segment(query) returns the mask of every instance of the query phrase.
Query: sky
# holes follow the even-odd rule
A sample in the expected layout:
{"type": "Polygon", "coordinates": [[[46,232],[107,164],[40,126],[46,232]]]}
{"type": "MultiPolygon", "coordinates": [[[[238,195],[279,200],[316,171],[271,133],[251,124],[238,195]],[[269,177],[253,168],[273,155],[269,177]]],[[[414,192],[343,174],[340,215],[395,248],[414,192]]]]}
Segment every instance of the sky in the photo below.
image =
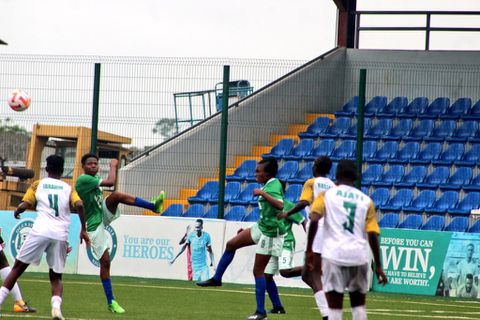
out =
{"type": "MultiPolygon", "coordinates": [[[[336,8],[332,0],[230,0],[226,2],[218,0],[177,0],[171,1],[159,0],[1,0],[0,5],[0,38],[10,44],[0,47],[0,53],[51,54],[60,55],[154,56],[159,57],[213,57],[304,60],[311,59],[335,47],[336,19],[336,8]]],[[[480,0],[357,0],[357,10],[455,10],[480,11],[480,0]]],[[[393,37],[369,34],[362,37],[361,46],[365,48],[398,46],[400,42],[407,48],[415,48],[422,45],[422,40],[412,40],[415,36],[398,33],[393,37]]],[[[471,33],[460,41],[457,33],[452,38],[456,46],[470,48],[480,37],[479,33],[471,33]]],[[[478,16],[472,19],[456,18],[447,22],[480,27],[478,16]]],[[[410,18],[416,24],[422,24],[424,20],[417,18],[410,18]]],[[[439,41],[446,39],[444,35],[438,35],[439,41]]],[[[373,25],[379,22],[371,22],[363,20],[373,25]]]]}

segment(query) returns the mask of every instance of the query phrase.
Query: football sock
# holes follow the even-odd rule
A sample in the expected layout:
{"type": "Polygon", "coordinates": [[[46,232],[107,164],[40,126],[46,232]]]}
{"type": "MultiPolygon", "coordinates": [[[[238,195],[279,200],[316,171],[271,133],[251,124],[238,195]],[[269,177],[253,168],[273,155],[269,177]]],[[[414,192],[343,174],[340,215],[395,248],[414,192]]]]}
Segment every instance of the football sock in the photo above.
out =
{"type": "Polygon", "coordinates": [[[367,318],[366,309],[365,305],[361,305],[363,306],[357,306],[352,308],[352,320],[366,320],[367,318]]]}
{"type": "Polygon", "coordinates": [[[109,278],[105,280],[102,280],[102,283],[107,300],[107,304],[110,305],[114,299],[113,292],[111,284],[110,278],[109,278]]]}
{"type": "Polygon", "coordinates": [[[134,207],[135,206],[147,209],[153,211],[155,211],[155,208],[154,203],[147,201],[144,199],[139,197],[135,197],[134,203],[134,207]]]}
{"type": "Polygon", "coordinates": [[[62,299],[60,296],[52,296],[51,301],[51,306],[52,308],[61,309],[62,299]]]}
{"type": "Polygon", "coordinates": [[[222,278],[224,273],[229,265],[232,261],[234,257],[235,253],[235,251],[225,251],[222,256],[218,264],[215,274],[213,278],[218,281],[221,281],[222,278]]]}
{"type": "Polygon", "coordinates": [[[2,286],[0,289],[0,306],[1,306],[8,295],[10,291],[10,290],[5,287],[2,286]]]}
{"type": "Polygon", "coordinates": [[[314,295],[317,306],[322,316],[324,317],[328,316],[329,308],[328,309],[328,304],[326,299],[325,292],[322,290],[318,291],[314,294],[314,295]]]}
{"type": "Polygon", "coordinates": [[[266,280],[266,289],[268,293],[270,299],[272,303],[273,307],[280,307],[282,306],[275,281],[273,279],[270,281],[266,280]]]}
{"type": "Polygon", "coordinates": [[[341,309],[330,309],[328,319],[331,320],[342,320],[343,310],[341,309]]]}
{"type": "Polygon", "coordinates": [[[265,308],[265,297],[266,285],[266,281],[264,276],[260,276],[262,277],[256,277],[255,280],[255,291],[257,307],[257,312],[264,314],[266,313],[265,308]]]}
{"type": "MultiPolygon", "coordinates": [[[[17,283],[15,283],[13,287],[10,291],[15,302],[16,301],[23,301],[23,300],[19,287],[17,283]]],[[[11,270],[12,269],[8,266],[0,270],[0,275],[2,280],[5,281],[5,280],[11,270]]]]}

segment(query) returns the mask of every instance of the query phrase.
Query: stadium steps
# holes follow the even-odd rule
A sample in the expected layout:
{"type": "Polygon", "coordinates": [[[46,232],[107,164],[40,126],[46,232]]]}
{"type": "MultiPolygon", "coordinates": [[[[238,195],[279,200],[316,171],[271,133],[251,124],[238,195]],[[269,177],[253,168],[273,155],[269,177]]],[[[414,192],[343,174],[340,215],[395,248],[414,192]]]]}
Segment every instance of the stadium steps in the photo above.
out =
{"type": "Polygon", "coordinates": [[[300,140],[299,136],[298,135],[280,134],[271,134],[269,140],[269,145],[274,146],[281,140],[284,139],[293,139],[296,145],[300,140]]]}
{"type": "Polygon", "coordinates": [[[331,120],[335,120],[335,115],[333,114],[314,113],[306,113],[305,116],[305,121],[307,125],[307,126],[312,123],[319,117],[327,117],[331,119],[331,120]]]}

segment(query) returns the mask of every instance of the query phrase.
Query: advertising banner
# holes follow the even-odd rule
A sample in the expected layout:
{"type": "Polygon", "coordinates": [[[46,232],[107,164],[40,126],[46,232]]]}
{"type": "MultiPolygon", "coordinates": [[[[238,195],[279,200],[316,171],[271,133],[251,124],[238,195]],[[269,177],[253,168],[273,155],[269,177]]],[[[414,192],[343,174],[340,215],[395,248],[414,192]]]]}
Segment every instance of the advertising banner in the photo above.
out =
{"type": "Polygon", "coordinates": [[[385,292],[405,293],[429,295],[435,295],[438,287],[442,287],[442,278],[444,262],[449,246],[452,233],[448,232],[439,232],[419,230],[391,229],[382,229],[379,240],[380,244],[380,253],[385,273],[388,278],[388,284],[384,286],[377,285],[374,278],[373,285],[374,291],[385,292]]]}
{"type": "MultiPolygon", "coordinates": [[[[12,267],[13,262],[17,255],[18,251],[23,243],[32,227],[37,214],[36,212],[24,212],[18,220],[14,218],[13,211],[0,211],[1,219],[0,218],[1,235],[5,242],[4,252],[12,267]]],[[[72,214],[68,241],[72,251],[67,256],[66,264],[64,273],[76,273],[77,260],[79,245],[80,223],[77,214],[72,214]]],[[[44,257],[39,266],[32,265],[28,267],[28,271],[35,272],[48,272],[49,269],[44,257]]]]}
{"type": "MultiPolygon", "coordinates": [[[[196,272],[204,277],[212,277],[214,268],[210,266],[210,257],[206,249],[205,237],[196,240],[196,218],[171,218],[148,216],[131,216],[123,215],[105,228],[108,234],[111,260],[111,275],[187,280],[196,272]],[[191,243],[174,262],[173,260],[186,243],[180,244],[182,238],[191,236],[191,243]],[[206,269],[198,270],[198,265],[207,265],[206,269]],[[189,263],[187,257],[191,258],[189,263]]],[[[203,219],[202,231],[208,233],[215,260],[215,266],[222,253],[224,241],[225,220],[203,219]]],[[[99,264],[89,249],[82,246],[79,251],[78,274],[99,274],[99,264]]]]}

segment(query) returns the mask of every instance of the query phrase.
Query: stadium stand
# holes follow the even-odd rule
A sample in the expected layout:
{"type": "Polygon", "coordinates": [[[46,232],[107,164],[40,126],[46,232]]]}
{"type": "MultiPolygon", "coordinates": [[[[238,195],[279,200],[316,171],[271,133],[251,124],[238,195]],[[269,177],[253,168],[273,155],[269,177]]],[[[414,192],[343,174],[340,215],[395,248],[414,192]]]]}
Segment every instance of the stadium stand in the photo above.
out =
{"type": "Polygon", "coordinates": [[[388,162],[394,164],[407,164],[411,159],[415,159],[417,156],[420,150],[420,145],[418,142],[414,141],[410,141],[406,143],[389,159],[388,158],[388,162]]]}
{"type": "Polygon", "coordinates": [[[248,183],[245,188],[241,191],[237,199],[232,199],[230,202],[231,205],[242,205],[247,206],[250,204],[255,204],[257,199],[258,198],[253,196],[253,190],[257,188],[261,188],[261,185],[255,182],[251,182],[253,183],[248,183]]]}
{"type": "Polygon", "coordinates": [[[376,115],[378,117],[383,117],[394,118],[406,108],[408,104],[408,100],[407,97],[401,96],[393,98],[384,108],[383,108],[378,111],[376,115]]]}
{"type": "Polygon", "coordinates": [[[197,203],[190,205],[190,207],[183,213],[182,217],[193,218],[201,218],[204,216],[205,212],[204,209],[205,211],[204,205],[199,203],[197,203]]]}
{"type": "Polygon", "coordinates": [[[386,204],[390,196],[390,190],[387,188],[378,188],[374,190],[370,196],[375,205],[375,209],[376,208],[380,207],[386,204]]]}
{"type": "Polygon", "coordinates": [[[300,197],[303,185],[299,184],[291,184],[286,188],[284,196],[286,198],[285,199],[293,203],[299,202],[298,201],[300,197]]]}
{"type": "Polygon", "coordinates": [[[459,160],[454,161],[455,166],[470,166],[472,167],[478,164],[480,159],[480,144],[473,144],[469,150],[465,152],[459,160]]]}
{"type": "Polygon", "coordinates": [[[238,181],[242,182],[248,179],[249,178],[253,178],[254,173],[256,166],[256,161],[254,160],[244,160],[239,167],[237,167],[232,175],[228,175],[226,178],[227,181],[238,181]]]}
{"type": "Polygon", "coordinates": [[[437,159],[432,160],[432,164],[437,165],[449,165],[453,164],[454,161],[458,161],[462,156],[464,152],[464,144],[462,143],[451,143],[439,156],[437,159]]]}
{"type": "Polygon", "coordinates": [[[445,217],[440,215],[434,215],[429,217],[427,221],[420,227],[421,230],[440,231],[442,231],[445,226],[445,217]]]}
{"type": "Polygon", "coordinates": [[[367,162],[376,163],[385,163],[393,157],[398,150],[398,145],[400,144],[396,141],[387,141],[376,151],[374,152],[373,156],[366,159],[367,162]]]}
{"type": "Polygon", "coordinates": [[[401,189],[397,191],[393,197],[389,198],[387,202],[383,205],[380,205],[380,209],[383,211],[392,211],[399,212],[403,208],[409,206],[413,198],[413,193],[412,189],[401,189]]]}
{"type": "Polygon", "coordinates": [[[210,219],[214,219],[218,218],[218,205],[212,205],[206,212],[202,218],[210,219]]]}
{"type": "Polygon", "coordinates": [[[312,177],[312,172],[313,162],[309,161],[309,162],[304,163],[303,167],[292,177],[286,180],[289,183],[293,183],[302,184],[308,179],[312,177]]]}
{"type": "Polygon", "coordinates": [[[419,114],[423,113],[426,108],[427,108],[429,101],[427,97],[416,97],[400,112],[397,115],[397,117],[402,118],[406,117],[407,118],[416,118],[419,114]]]}
{"type": "MultiPolygon", "coordinates": [[[[241,186],[240,182],[236,181],[230,181],[225,185],[224,196],[224,203],[227,204],[233,199],[236,199],[240,193],[241,187],[241,186]]],[[[216,204],[218,201],[218,192],[207,201],[211,204],[216,204]]]]}
{"type": "Polygon", "coordinates": [[[469,223],[467,217],[460,216],[456,216],[458,217],[455,217],[446,225],[444,229],[445,231],[458,232],[466,232],[468,228],[469,223]]]}
{"type": "Polygon", "coordinates": [[[421,227],[422,223],[422,216],[419,214],[409,214],[398,226],[397,228],[404,229],[418,229],[421,227]]]}
{"type": "Polygon", "coordinates": [[[303,160],[312,161],[313,161],[318,157],[323,155],[330,156],[335,148],[336,144],[335,140],[333,139],[321,139],[317,146],[313,149],[310,155],[306,155],[303,160]]]}
{"type": "Polygon", "coordinates": [[[434,101],[417,116],[420,118],[430,118],[434,119],[438,118],[441,114],[444,114],[450,105],[450,99],[446,97],[439,97],[435,99],[434,100],[434,101]]]}
{"type": "Polygon", "coordinates": [[[166,209],[162,214],[162,216],[169,217],[179,217],[183,215],[183,208],[182,204],[174,204],[176,203],[169,205],[166,209]]]}
{"type": "MultiPolygon", "coordinates": [[[[357,137],[357,133],[358,123],[356,122],[354,123],[352,123],[352,124],[345,133],[340,134],[339,137],[343,139],[356,139],[357,137]]],[[[365,133],[371,126],[371,118],[364,118],[364,124],[363,128],[365,133]]]]}
{"type": "Polygon", "coordinates": [[[305,132],[301,132],[297,135],[302,139],[308,138],[313,139],[317,139],[321,133],[323,133],[330,125],[331,119],[327,117],[318,117],[315,121],[308,126],[306,131],[305,132]]]}
{"type": "Polygon", "coordinates": [[[301,139],[299,143],[296,145],[294,147],[289,154],[284,155],[282,159],[289,160],[295,160],[297,161],[302,160],[312,152],[314,145],[314,140],[312,139],[306,138],[308,139],[301,139]]]}
{"type": "Polygon", "coordinates": [[[335,117],[348,116],[353,116],[357,110],[359,101],[359,98],[360,97],[356,96],[352,98],[342,107],[341,111],[338,111],[334,113],[335,117]]]}
{"type": "Polygon", "coordinates": [[[383,96],[375,96],[365,105],[364,110],[364,116],[367,117],[373,117],[376,115],[379,110],[383,110],[387,105],[387,97],[383,96]]]}
{"type": "Polygon", "coordinates": [[[471,98],[465,97],[461,98],[458,98],[449,108],[448,107],[445,113],[441,114],[440,114],[439,118],[444,119],[457,119],[461,118],[465,115],[466,115],[470,108],[472,103],[471,98]]]}
{"type": "Polygon", "coordinates": [[[269,153],[263,154],[262,153],[262,158],[274,158],[278,160],[279,159],[283,158],[285,155],[290,154],[295,144],[294,140],[293,139],[285,138],[286,139],[281,139],[270,151],[269,153]]]}
{"type": "Polygon", "coordinates": [[[377,180],[379,176],[383,173],[383,165],[379,164],[373,164],[368,166],[366,170],[362,173],[362,186],[370,186],[372,182],[377,180]]]}
{"type": "Polygon", "coordinates": [[[450,176],[445,183],[440,184],[439,187],[442,191],[445,190],[457,190],[457,191],[461,189],[463,185],[468,185],[471,179],[472,179],[473,171],[471,167],[457,167],[457,168],[453,175],[450,176]]]}
{"type": "Polygon", "coordinates": [[[417,154],[417,157],[410,160],[409,163],[414,164],[420,164],[429,165],[432,160],[436,160],[439,156],[442,151],[442,144],[438,142],[431,142],[427,144],[426,144],[424,148],[417,154]]]}
{"type": "Polygon", "coordinates": [[[388,118],[380,118],[376,123],[371,125],[369,129],[365,131],[364,139],[380,139],[387,135],[388,133],[392,128],[392,119],[388,118]]]}
{"type": "Polygon", "coordinates": [[[242,221],[249,222],[254,222],[258,221],[260,213],[259,214],[259,209],[258,207],[254,207],[249,213],[246,213],[242,221]]]}
{"type": "Polygon", "coordinates": [[[391,165],[388,169],[379,176],[377,180],[372,181],[371,186],[378,187],[391,187],[395,185],[396,183],[400,181],[404,174],[404,166],[402,165],[391,165]]]}
{"type": "Polygon", "coordinates": [[[461,126],[455,129],[451,136],[446,138],[446,141],[451,142],[466,142],[470,137],[474,137],[476,134],[478,130],[478,122],[474,120],[465,120],[461,125],[461,126]]]}
{"type": "Polygon", "coordinates": [[[282,181],[286,181],[294,177],[297,173],[299,169],[299,161],[289,160],[283,163],[278,170],[276,177],[280,180],[282,181]]]}
{"type": "Polygon", "coordinates": [[[451,215],[463,215],[467,216],[470,215],[471,210],[480,208],[480,193],[478,192],[470,192],[465,195],[461,201],[459,201],[456,207],[452,209],[448,209],[448,214],[451,215]]]}
{"type": "Polygon", "coordinates": [[[387,213],[382,216],[382,218],[378,221],[380,228],[395,228],[398,226],[399,222],[399,215],[396,213],[387,213]]]}
{"type": "Polygon", "coordinates": [[[437,122],[430,135],[423,138],[424,141],[432,141],[443,142],[446,138],[451,136],[453,133],[456,127],[456,121],[454,120],[446,119],[448,120],[444,120],[437,122]]]}
{"type": "Polygon", "coordinates": [[[352,123],[352,122],[351,118],[347,117],[340,117],[335,120],[331,126],[327,128],[324,132],[323,132],[318,135],[322,138],[337,138],[341,135],[347,132],[352,123]]]}
{"type": "Polygon", "coordinates": [[[195,196],[191,197],[188,197],[188,202],[192,204],[202,203],[205,204],[211,199],[216,197],[218,200],[218,194],[219,186],[218,181],[208,181],[199,189],[195,196]]]}
{"type": "Polygon", "coordinates": [[[480,173],[479,173],[474,177],[472,179],[469,185],[465,185],[461,188],[465,191],[480,191],[480,173]]]}
{"type": "Polygon", "coordinates": [[[403,136],[407,136],[412,129],[413,127],[413,123],[412,119],[406,118],[402,119],[400,119],[400,120],[396,125],[391,128],[383,138],[385,140],[401,140],[403,136]]]}
{"type": "Polygon", "coordinates": [[[427,168],[424,166],[420,165],[416,165],[414,166],[410,166],[410,171],[404,175],[398,183],[396,183],[396,187],[398,188],[407,187],[411,188],[415,187],[416,184],[419,183],[423,182],[425,178],[427,173],[427,168]]]}
{"type": "Polygon", "coordinates": [[[458,192],[454,191],[446,191],[438,198],[433,202],[431,206],[427,206],[424,210],[427,214],[446,214],[449,209],[453,209],[456,205],[458,202],[458,192]]]}
{"type": "Polygon", "coordinates": [[[401,208],[405,212],[423,212],[425,208],[430,207],[433,203],[435,201],[436,197],[435,191],[431,190],[422,190],[416,197],[412,199],[412,202],[407,206],[401,208]]]}
{"type": "Polygon", "coordinates": [[[415,125],[409,133],[408,135],[403,137],[402,140],[407,141],[421,141],[426,137],[430,136],[431,132],[433,131],[434,125],[434,121],[431,119],[423,119],[415,125]]]}
{"type": "Polygon", "coordinates": [[[245,206],[237,205],[232,207],[225,213],[224,218],[225,220],[230,221],[242,221],[245,215],[246,210],[245,206]]]}
{"type": "Polygon", "coordinates": [[[466,115],[462,115],[462,119],[463,118],[474,120],[479,120],[480,118],[480,100],[479,100],[467,111],[466,115]]]}
{"type": "Polygon", "coordinates": [[[345,159],[353,159],[356,147],[356,141],[354,140],[343,140],[340,145],[335,148],[330,156],[333,162],[334,161],[339,161],[345,159]]]}
{"type": "Polygon", "coordinates": [[[445,183],[449,176],[449,172],[450,168],[446,166],[441,166],[437,167],[434,167],[433,171],[428,175],[426,177],[423,182],[419,183],[416,184],[417,188],[425,188],[434,189],[438,188],[439,185],[445,183]]]}
{"type": "Polygon", "coordinates": [[[480,233],[480,219],[478,220],[476,220],[473,224],[468,230],[469,233],[480,233]]]}

